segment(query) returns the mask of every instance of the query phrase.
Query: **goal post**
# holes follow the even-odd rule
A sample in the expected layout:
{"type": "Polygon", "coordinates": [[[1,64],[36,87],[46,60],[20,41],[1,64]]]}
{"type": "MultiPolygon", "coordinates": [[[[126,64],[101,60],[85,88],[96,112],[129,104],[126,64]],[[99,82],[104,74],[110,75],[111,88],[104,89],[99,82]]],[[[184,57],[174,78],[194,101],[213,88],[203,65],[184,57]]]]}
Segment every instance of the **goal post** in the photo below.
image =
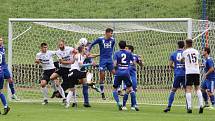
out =
{"type": "MultiPolygon", "coordinates": [[[[157,18],[135,19],[42,19],[20,18],[9,18],[8,53],[8,63],[13,75],[17,91],[17,95],[24,101],[39,101],[43,98],[40,92],[39,81],[42,71],[40,67],[34,63],[36,53],[39,52],[39,43],[47,42],[50,50],[57,50],[57,41],[61,38],[65,39],[68,45],[74,47],[78,40],[83,37],[87,38],[91,42],[100,36],[103,36],[106,28],[114,28],[114,37],[116,40],[115,50],[118,50],[118,42],[121,40],[126,40],[128,44],[133,45],[135,49],[134,52],[142,57],[144,62],[144,67],[142,70],[137,66],[138,89],[137,96],[138,103],[151,104],[163,104],[167,103],[168,94],[172,84],[173,78],[173,70],[169,69],[168,64],[169,56],[173,51],[177,49],[177,40],[194,39],[195,47],[200,51],[202,47],[200,35],[205,33],[205,23],[200,20],[194,20],[190,18],[157,18]]],[[[113,80],[109,72],[105,78],[105,92],[108,98],[106,101],[101,101],[99,94],[91,89],[89,91],[90,101],[95,102],[113,102],[112,93],[112,82],[113,80]]],[[[183,90],[178,92],[174,104],[179,105],[185,105],[183,90]]],[[[93,68],[89,69],[94,73],[94,80],[98,83],[99,77],[97,68],[93,68]]],[[[213,22],[208,22],[208,29],[213,35],[215,27],[213,22]]],[[[82,100],[82,96],[81,87],[78,87],[79,100],[82,100]]],[[[98,45],[92,49],[93,54],[98,52],[98,45]]],[[[210,43],[211,47],[214,48],[213,42],[210,43]]],[[[214,38],[212,37],[208,39],[214,40],[214,38]]],[[[52,91],[49,87],[49,92],[53,92],[52,91]]],[[[96,60],[97,64],[99,62],[97,58],[96,60]]]]}

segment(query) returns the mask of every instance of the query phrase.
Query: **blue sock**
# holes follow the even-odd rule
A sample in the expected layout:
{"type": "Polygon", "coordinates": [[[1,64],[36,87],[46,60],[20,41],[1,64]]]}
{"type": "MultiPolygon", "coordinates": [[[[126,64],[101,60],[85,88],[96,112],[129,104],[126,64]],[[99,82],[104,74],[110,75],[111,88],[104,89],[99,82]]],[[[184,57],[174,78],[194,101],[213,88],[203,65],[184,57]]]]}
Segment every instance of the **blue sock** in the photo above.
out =
{"type": "Polygon", "coordinates": [[[0,93],[0,97],[3,105],[4,105],[4,108],[8,107],[7,106],[6,98],[5,98],[4,94],[0,93]]]}
{"type": "Polygon", "coordinates": [[[210,99],[213,106],[215,103],[215,98],[213,94],[211,97],[210,95],[210,99]]]}
{"type": "Polygon", "coordinates": [[[202,95],[205,102],[209,101],[208,100],[208,96],[206,92],[202,92],[202,95]]]}
{"type": "Polygon", "coordinates": [[[104,93],[104,83],[100,83],[100,87],[101,93],[104,93]]]}
{"type": "Polygon", "coordinates": [[[175,92],[172,92],[172,90],[169,96],[168,103],[168,107],[171,107],[174,100],[175,92]]]}
{"type": "MultiPolygon", "coordinates": [[[[135,105],[131,97],[131,107],[134,107],[135,105]]],[[[136,93],[134,89],[133,91],[135,92],[135,96],[136,94],[136,93]]]]}
{"type": "Polygon", "coordinates": [[[125,93],[123,99],[123,106],[126,106],[126,103],[128,99],[128,95],[129,94],[125,93]]]}
{"type": "Polygon", "coordinates": [[[15,94],[14,83],[9,83],[9,85],[12,95],[15,94]]]}
{"type": "Polygon", "coordinates": [[[131,95],[131,99],[133,103],[133,106],[137,105],[136,96],[135,92],[133,91],[129,94],[131,95]]]}
{"type": "Polygon", "coordinates": [[[89,104],[88,90],[88,85],[87,84],[83,84],[83,91],[82,91],[84,98],[84,102],[85,104],[89,104]]]}
{"type": "Polygon", "coordinates": [[[117,105],[120,105],[118,94],[117,90],[114,90],[113,92],[113,96],[115,100],[117,103],[117,105]]]}

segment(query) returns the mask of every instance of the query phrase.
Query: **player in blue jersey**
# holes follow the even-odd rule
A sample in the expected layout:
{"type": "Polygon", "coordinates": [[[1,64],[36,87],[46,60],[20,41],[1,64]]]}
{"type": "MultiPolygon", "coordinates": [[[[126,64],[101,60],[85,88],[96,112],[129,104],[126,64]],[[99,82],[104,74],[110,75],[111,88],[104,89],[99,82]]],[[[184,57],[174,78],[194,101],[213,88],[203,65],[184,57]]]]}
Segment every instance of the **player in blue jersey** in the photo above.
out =
{"type": "Polygon", "coordinates": [[[8,67],[7,63],[6,65],[5,49],[3,45],[3,37],[0,37],[0,51],[2,54],[2,66],[4,74],[4,79],[8,79],[7,80],[9,84],[9,87],[11,91],[12,97],[11,95],[11,99],[18,100],[16,101],[20,100],[20,98],[19,100],[15,94],[15,92],[14,83],[12,79],[12,75],[9,70],[8,67]]]}
{"type": "Polygon", "coordinates": [[[168,101],[168,105],[166,109],[165,108],[164,112],[169,112],[171,108],[172,104],[173,103],[176,91],[181,88],[182,85],[185,90],[185,66],[184,62],[181,61],[182,57],[183,49],[185,44],[184,41],[178,41],[178,50],[177,50],[171,54],[169,62],[169,67],[174,69],[174,80],[171,91],[169,97],[168,101]]]}
{"type": "Polygon", "coordinates": [[[214,94],[213,94],[215,87],[214,89],[215,85],[215,78],[214,63],[213,58],[209,56],[210,52],[210,48],[206,47],[205,47],[202,54],[203,54],[204,58],[204,63],[203,61],[204,68],[204,72],[205,72],[203,76],[204,81],[203,81],[201,86],[202,90],[202,94],[205,102],[205,107],[208,107],[209,106],[208,101],[208,95],[210,98],[210,100],[212,104],[212,107],[215,107],[215,101],[214,94]]]}
{"type": "MultiPolygon", "coordinates": [[[[2,103],[4,107],[4,110],[3,115],[5,115],[9,112],[10,108],[8,106],[5,95],[3,93],[3,89],[2,91],[4,84],[4,68],[2,64],[3,63],[3,59],[4,53],[2,52],[0,52],[0,98],[2,103]]],[[[0,113],[1,115],[1,111],[0,113]]]]}
{"type": "Polygon", "coordinates": [[[104,85],[105,73],[105,69],[107,69],[111,72],[114,73],[113,64],[113,62],[112,57],[115,43],[115,39],[112,37],[113,33],[113,30],[111,28],[107,28],[105,32],[105,36],[104,37],[100,37],[94,41],[92,43],[89,48],[89,52],[93,46],[97,44],[99,44],[100,54],[100,61],[99,65],[100,73],[100,87],[102,98],[104,101],[106,98],[104,92],[104,85]]]}
{"type": "Polygon", "coordinates": [[[123,81],[126,86],[126,93],[124,95],[123,100],[123,104],[126,103],[129,94],[131,95],[131,99],[134,105],[136,111],[139,111],[138,107],[136,105],[136,96],[135,91],[133,91],[132,87],[132,83],[130,77],[130,73],[129,69],[131,60],[132,62],[134,61],[132,53],[131,53],[126,50],[125,51],[126,43],[125,41],[120,41],[119,44],[120,50],[116,52],[115,52],[114,56],[114,60],[115,76],[113,87],[114,87],[113,94],[113,96],[116,102],[117,102],[117,107],[118,105],[119,110],[122,110],[122,105],[120,103],[118,95],[118,89],[122,82],[123,81]]]}
{"type": "MultiPolygon", "coordinates": [[[[135,63],[134,64],[131,60],[129,71],[130,69],[130,75],[132,83],[132,87],[135,92],[137,92],[137,73],[136,64],[138,64],[141,68],[143,67],[143,63],[140,56],[136,54],[133,54],[134,48],[132,45],[127,45],[126,48],[126,50],[132,53],[133,57],[133,59],[135,63]]],[[[132,101],[131,99],[131,109],[134,110],[135,110],[135,109],[134,105],[135,106],[132,101]]],[[[125,103],[123,106],[124,111],[125,110],[127,110],[126,105],[125,103]]]]}

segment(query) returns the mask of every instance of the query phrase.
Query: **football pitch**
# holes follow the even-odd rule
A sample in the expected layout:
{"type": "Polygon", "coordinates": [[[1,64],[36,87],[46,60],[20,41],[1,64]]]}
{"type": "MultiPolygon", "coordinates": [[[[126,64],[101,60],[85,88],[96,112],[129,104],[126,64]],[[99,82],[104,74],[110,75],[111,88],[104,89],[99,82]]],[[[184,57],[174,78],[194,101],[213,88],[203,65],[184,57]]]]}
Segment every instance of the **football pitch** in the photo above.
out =
{"type": "Polygon", "coordinates": [[[70,107],[69,109],[65,109],[60,103],[50,103],[47,105],[41,105],[41,103],[22,103],[12,102],[10,103],[11,111],[6,116],[0,115],[0,121],[214,121],[215,119],[215,110],[213,110],[205,109],[203,114],[198,114],[198,109],[193,109],[193,113],[191,114],[187,114],[185,109],[186,108],[182,106],[178,107],[174,107],[173,105],[171,112],[165,114],[162,110],[166,107],[164,106],[163,106],[140,105],[140,110],[139,112],[131,111],[129,107],[129,105],[127,105],[128,109],[127,111],[118,111],[116,104],[104,103],[105,104],[98,103],[100,104],[92,103],[92,108],[87,108],[83,107],[82,103],[78,103],[78,107],[76,108],[70,107]]]}

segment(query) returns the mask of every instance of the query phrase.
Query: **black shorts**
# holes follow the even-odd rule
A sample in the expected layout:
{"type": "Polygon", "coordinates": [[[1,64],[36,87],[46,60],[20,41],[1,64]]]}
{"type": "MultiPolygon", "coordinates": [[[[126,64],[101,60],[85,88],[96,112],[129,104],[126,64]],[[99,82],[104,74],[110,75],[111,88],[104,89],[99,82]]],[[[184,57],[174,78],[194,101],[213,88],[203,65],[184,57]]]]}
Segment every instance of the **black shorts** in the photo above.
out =
{"type": "Polygon", "coordinates": [[[54,73],[56,73],[60,76],[62,77],[64,83],[65,82],[68,80],[68,76],[70,68],[67,68],[61,67],[54,73]]]}
{"type": "Polygon", "coordinates": [[[41,80],[46,80],[47,84],[50,80],[50,76],[55,72],[55,69],[51,69],[49,70],[44,70],[41,80]]]}
{"type": "Polygon", "coordinates": [[[195,85],[196,86],[200,85],[200,74],[186,74],[186,86],[190,86],[195,85]]]}
{"type": "Polygon", "coordinates": [[[79,83],[79,79],[87,78],[86,77],[87,72],[83,72],[76,69],[73,69],[75,70],[71,70],[69,73],[68,78],[68,87],[70,88],[74,88],[76,84],[77,86],[79,83]]]}

